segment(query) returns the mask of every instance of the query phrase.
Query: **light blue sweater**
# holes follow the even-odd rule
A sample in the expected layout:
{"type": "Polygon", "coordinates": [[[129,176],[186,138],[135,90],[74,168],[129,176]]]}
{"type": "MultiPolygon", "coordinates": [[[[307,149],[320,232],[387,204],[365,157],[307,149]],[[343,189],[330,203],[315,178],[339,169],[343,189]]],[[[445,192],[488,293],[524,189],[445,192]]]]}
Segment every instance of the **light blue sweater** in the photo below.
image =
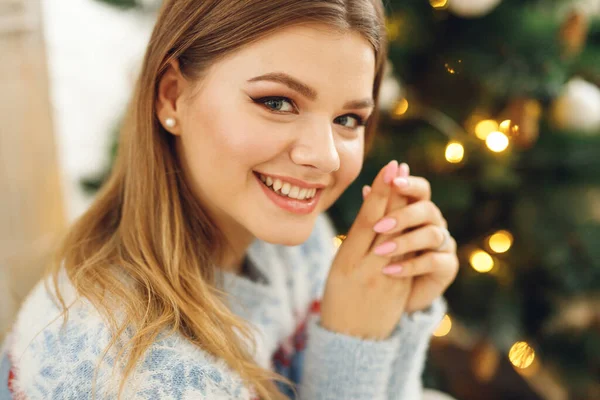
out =
{"type": "MultiPolygon", "coordinates": [[[[257,349],[255,357],[257,363],[280,373],[296,382],[301,400],[349,399],[362,400],[416,400],[421,398],[422,389],[421,376],[431,335],[445,313],[446,303],[441,296],[426,310],[404,315],[391,336],[381,341],[365,340],[329,331],[320,326],[318,308],[328,271],[336,251],[332,238],[336,235],[326,213],[318,217],[313,233],[304,244],[291,247],[271,244],[256,240],[247,251],[251,267],[248,275],[240,276],[222,272],[219,282],[230,296],[230,308],[256,328],[257,349]]],[[[86,299],[77,295],[64,276],[63,295],[77,300],[70,312],[66,329],[60,332],[61,318],[48,325],[59,313],[40,281],[24,302],[8,339],[0,363],[0,400],[10,397],[10,393],[24,399],[90,399],[93,389],[98,399],[116,399],[120,370],[113,374],[114,359],[118,346],[99,364],[96,387],[92,389],[92,380],[96,365],[110,338],[106,323],[86,299]],[[9,369],[12,373],[10,392],[7,381],[9,369]]],[[[159,338],[149,349],[126,384],[124,399],[254,399],[255,395],[226,364],[188,342],[180,335],[159,338]]],[[[291,397],[291,392],[282,387],[285,392],[291,397]]]]}

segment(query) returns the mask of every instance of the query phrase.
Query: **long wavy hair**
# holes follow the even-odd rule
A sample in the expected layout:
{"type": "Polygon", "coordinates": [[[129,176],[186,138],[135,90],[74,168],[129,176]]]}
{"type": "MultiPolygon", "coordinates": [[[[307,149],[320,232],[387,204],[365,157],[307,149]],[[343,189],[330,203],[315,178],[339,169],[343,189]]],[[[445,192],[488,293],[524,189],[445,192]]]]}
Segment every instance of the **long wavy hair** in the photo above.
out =
{"type": "MultiPolygon", "coordinates": [[[[193,194],[189,183],[185,180],[175,149],[175,138],[162,127],[156,116],[155,104],[158,84],[171,60],[178,60],[183,75],[190,80],[201,80],[205,71],[222,57],[283,27],[301,23],[322,23],[342,32],[357,31],[373,46],[376,60],[373,94],[376,106],[387,53],[387,43],[384,19],[384,6],[380,0],[167,0],[162,5],[150,39],[120,135],[118,153],[110,175],[89,208],[68,230],[46,275],[51,278],[66,323],[69,308],[59,290],[59,274],[64,271],[79,295],[88,299],[110,323],[112,338],[104,354],[130,326],[134,335],[119,351],[117,358],[124,366],[118,393],[121,398],[127,376],[134,372],[134,367],[161,332],[178,333],[205,351],[223,360],[263,399],[284,399],[274,381],[292,384],[287,379],[257,365],[252,356],[256,345],[249,325],[231,312],[215,280],[215,263],[226,248],[227,240],[193,194]],[[107,295],[124,308],[123,318],[117,319],[105,299],[107,295]],[[122,284],[124,276],[134,282],[134,286],[122,284]]],[[[365,130],[365,154],[370,149],[377,122],[377,106],[365,130]]]]}

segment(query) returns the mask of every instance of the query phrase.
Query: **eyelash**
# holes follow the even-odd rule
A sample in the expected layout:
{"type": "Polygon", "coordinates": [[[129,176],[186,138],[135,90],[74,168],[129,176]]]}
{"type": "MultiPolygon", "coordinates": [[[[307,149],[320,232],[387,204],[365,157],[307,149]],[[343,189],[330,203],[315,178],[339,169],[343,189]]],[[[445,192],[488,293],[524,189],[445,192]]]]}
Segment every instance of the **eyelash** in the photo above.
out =
{"type": "MultiPolygon", "coordinates": [[[[266,102],[273,100],[281,100],[289,102],[297,111],[297,108],[292,100],[286,97],[282,96],[268,96],[256,99],[252,98],[253,101],[260,104],[264,106],[270,111],[282,114],[286,112],[279,112],[267,106],[266,107],[266,102]]],[[[366,120],[360,116],[351,112],[350,114],[345,114],[340,117],[349,116],[355,118],[357,122],[357,126],[353,128],[347,127],[350,129],[357,129],[362,126],[366,126],[366,120]]],[[[340,118],[339,116],[335,119],[340,118]]]]}

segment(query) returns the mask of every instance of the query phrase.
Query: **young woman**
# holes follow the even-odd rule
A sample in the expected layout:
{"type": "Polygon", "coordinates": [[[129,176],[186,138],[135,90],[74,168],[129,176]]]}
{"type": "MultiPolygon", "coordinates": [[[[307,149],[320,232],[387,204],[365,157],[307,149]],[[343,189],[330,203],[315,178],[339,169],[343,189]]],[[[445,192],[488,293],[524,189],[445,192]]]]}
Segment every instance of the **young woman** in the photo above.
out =
{"type": "Polygon", "coordinates": [[[335,252],[333,227],[325,212],[359,174],[376,128],[377,100],[386,54],[383,5],[380,0],[166,0],[149,43],[121,139],[118,157],[109,180],[87,212],[72,227],[48,276],[40,282],[24,302],[4,349],[1,393],[20,399],[284,399],[420,399],[421,376],[429,338],[445,312],[443,293],[457,274],[456,245],[438,208],[431,202],[428,181],[409,175],[408,166],[392,160],[363,191],[364,202],[342,246],[335,252]]]}

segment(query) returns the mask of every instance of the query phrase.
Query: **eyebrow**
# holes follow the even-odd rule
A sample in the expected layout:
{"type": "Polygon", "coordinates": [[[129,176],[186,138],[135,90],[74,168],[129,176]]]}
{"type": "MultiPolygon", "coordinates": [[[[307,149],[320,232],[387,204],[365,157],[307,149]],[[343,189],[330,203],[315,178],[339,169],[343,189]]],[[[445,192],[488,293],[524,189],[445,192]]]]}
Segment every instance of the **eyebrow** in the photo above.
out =
{"type": "MultiPolygon", "coordinates": [[[[316,90],[305,84],[293,77],[285,73],[279,72],[272,72],[249,79],[248,82],[265,81],[277,82],[285,85],[309,99],[314,101],[317,97],[317,93],[316,90]]],[[[363,99],[350,101],[344,104],[343,109],[356,109],[374,107],[374,102],[372,98],[367,98],[363,99]]]]}

